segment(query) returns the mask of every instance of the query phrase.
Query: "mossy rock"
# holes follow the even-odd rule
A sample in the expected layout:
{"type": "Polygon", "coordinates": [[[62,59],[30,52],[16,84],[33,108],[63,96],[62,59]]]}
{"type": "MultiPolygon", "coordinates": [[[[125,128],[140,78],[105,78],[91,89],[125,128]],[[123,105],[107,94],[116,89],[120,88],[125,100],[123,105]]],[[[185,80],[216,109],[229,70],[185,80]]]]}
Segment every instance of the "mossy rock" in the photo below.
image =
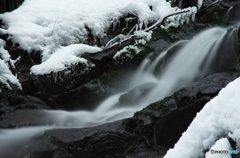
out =
{"type": "Polygon", "coordinates": [[[140,62],[145,59],[148,55],[154,51],[154,49],[149,46],[144,46],[142,50],[137,54],[135,55],[133,59],[140,62]]]}
{"type": "Polygon", "coordinates": [[[117,70],[112,70],[106,73],[105,73],[97,78],[91,81],[93,84],[98,82],[99,81],[106,86],[113,88],[122,89],[126,86],[127,81],[130,80],[130,76],[131,70],[125,69],[121,69],[117,70]]]}
{"type": "Polygon", "coordinates": [[[163,39],[169,42],[174,42],[178,40],[179,39],[175,39],[175,38],[171,36],[174,34],[178,33],[180,29],[178,28],[180,27],[171,27],[167,29],[165,29],[159,28],[153,31],[152,35],[152,39],[150,40],[155,41],[157,41],[159,39],[163,39]]]}
{"type": "Polygon", "coordinates": [[[150,116],[151,118],[158,117],[161,115],[161,116],[165,116],[166,114],[170,112],[174,109],[176,108],[176,103],[174,99],[174,98],[173,94],[172,96],[166,97],[163,99],[157,102],[153,103],[149,105],[145,108],[142,110],[135,113],[134,116],[135,117],[137,118],[142,117],[150,116]]]}

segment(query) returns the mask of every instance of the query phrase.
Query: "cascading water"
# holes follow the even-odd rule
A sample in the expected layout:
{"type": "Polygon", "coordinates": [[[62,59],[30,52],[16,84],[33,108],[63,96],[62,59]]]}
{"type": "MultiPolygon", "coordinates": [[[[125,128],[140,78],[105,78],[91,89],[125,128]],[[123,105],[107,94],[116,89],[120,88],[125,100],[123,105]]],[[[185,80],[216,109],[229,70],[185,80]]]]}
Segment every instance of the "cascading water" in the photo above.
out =
{"type": "Polygon", "coordinates": [[[154,60],[146,58],[132,79],[129,86],[131,90],[129,94],[132,92],[136,94],[131,98],[134,101],[129,104],[123,105],[120,101],[121,97],[128,94],[127,92],[114,95],[104,101],[93,111],[78,111],[74,112],[58,111],[48,111],[44,110],[38,111],[23,111],[15,112],[12,117],[12,120],[20,119],[24,121],[23,117],[27,119],[31,119],[35,124],[50,124],[42,127],[29,127],[6,130],[0,130],[0,157],[16,157],[15,150],[21,150],[25,145],[30,144],[29,139],[35,135],[40,133],[46,130],[60,128],[78,128],[89,127],[125,118],[132,116],[134,112],[141,109],[149,104],[165,97],[181,87],[189,85],[197,79],[201,78],[211,72],[212,62],[217,54],[221,45],[228,42],[237,42],[234,35],[234,31],[228,31],[228,29],[218,28],[211,28],[199,34],[190,41],[180,41],[167,50],[163,52],[154,60]],[[168,54],[172,49],[174,47],[180,45],[184,44],[181,50],[177,52],[166,62],[166,58],[169,58],[168,54]],[[149,91],[143,96],[142,93],[145,89],[149,91]],[[8,147],[11,147],[11,151],[7,151],[8,147]],[[157,70],[161,68],[161,72],[157,70]]]}

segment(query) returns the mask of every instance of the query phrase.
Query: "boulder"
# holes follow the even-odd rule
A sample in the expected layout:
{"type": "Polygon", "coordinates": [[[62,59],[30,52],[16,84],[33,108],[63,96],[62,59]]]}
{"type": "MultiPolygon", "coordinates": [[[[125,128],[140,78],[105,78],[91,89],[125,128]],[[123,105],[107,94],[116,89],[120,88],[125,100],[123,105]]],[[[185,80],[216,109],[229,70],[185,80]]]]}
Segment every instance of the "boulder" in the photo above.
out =
{"type": "Polygon", "coordinates": [[[181,89],[174,93],[174,97],[178,108],[182,108],[193,103],[200,98],[204,97],[208,97],[212,98],[218,94],[220,90],[224,87],[230,82],[237,78],[240,75],[236,74],[233,74],[225,72],[226,73],[217,73],[206,77],[194,83],[190,86],[189,87],[185,87],[181,89]]]}
{"type": "MultiPolygon", "coordinates": [[[[113,123],[109,123],[102,125],[90,128],[76,129],[58,129],[46,131],[38,135],[33,137],[27,142],[28,146],[16,146],[18,145],[12,146],[18,148],[19,152],[7,152],[0,154],[2,156],[14,158],[28,156],[32,158],[38,158],[42,157],[47,158],[60,158],[58,157],[67,158],[92,158],[99,157],[97,158],[118,157],[124,157],[124,153],[130,148],[131,148],[132,144],[137,138],[136,136],[124,130],[122,126],[122,121],[118,121],[113,123]]],[[[137,148],[134,147],[132,150],[137,148]]]]}
{"type": "Polygon", "coordinates": [[[113,90],[114,92],[114,88],[111,89],[111,88],[104,84],[99,80],[96,80],[92,82],[89,82],[80,86],[77,88],[66,91],[57,95],[52,96],[52,98],[57,106],[67,110],[80,110],[78,109],[85,110],[93,110],[101,101],[107,97],[106,93],[112,93],[109,91],[113,90]]]}
{"type": "Polygon", "coordinates": [[[135,113],[134,117],[126,120],[123,123],[127,131],[129,131],[138,135],[144,135],[152,144],[159,145],[166,148],[172,148],[192,121],[195,117],[197,112],[198,112],[203,108],[205,104],[218,94],[220,90],[226,86],[227,84],[240,76],[240,69],[238,64],[228,72],[212,74],[192,84],[191,86],[183,88],[174,93],[174,95],[167,97],[160,101],[151,104],[142,110],[135,113]]]}
{"type": "Polygon", "coordinates": [[[50,109],[50,107],[45,103],[41,100],[35,97],[26,95],[14,94],[15,93],[11,94],[9,93],[7,94],[3,94],[5,95],[0,98],[0,115],[7,114],[15,110],[30,109],[50,109]]]}

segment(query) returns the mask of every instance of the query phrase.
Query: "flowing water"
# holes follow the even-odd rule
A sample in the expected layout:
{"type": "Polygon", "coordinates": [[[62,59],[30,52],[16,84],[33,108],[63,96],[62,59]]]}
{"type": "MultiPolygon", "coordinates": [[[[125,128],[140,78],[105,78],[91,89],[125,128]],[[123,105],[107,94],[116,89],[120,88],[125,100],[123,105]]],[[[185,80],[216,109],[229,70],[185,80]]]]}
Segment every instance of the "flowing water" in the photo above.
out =
{"type": "Polygon", "coordinates": [[[134,92],[138,93],[137,89],[140,87],[146,87],[150,84],[155,86],[150,86],[150,90],[147,94],[143,96],[136,94],[132,96],[133,101],[135,101],[135,106],[132,102],[131,105],[119,105],[119,99],[124,93],[116,94],[103,101],[94,111],[83,111],[69,112],[57,110],[24,111],[20,111],[14,114],[13,119],[22,119],[23,116],[32,121],[39,122],[42,124],[46,124],[46,126],[32,127],[28,127],[6,130],[0,130],[0,157],[13,157],[14,150],[19,150],[29,143],[27,140],[34,136],[46,130],[60,128],[78,128],[89,127],[129,117],[133,115],[137,111],[145,107],[151,103],[162,99],[182,87],[189,85],[197,79],[201,78],[212,72],[212,62],[218,54],[221,44],[236,41],[230,37],[236,38],[232,35],[237,31],[229,31],[229,29],[220,28],[212,28],[205,31],[196,36],[191,41],[180,41],[173,45],[172,47],[161,53],[155,59],[151,59],[151,56],[145,59],[132,79],[129,84],[129,90],[125,92],[126,93],[131,89],[135,90],[134,92]],[[180,45],[184,45],[177,53],[170,53],[173,48],[180,45]],[[12,151],[7,151],[10,147],[12,151]],[[22,144],[17,147],[16,144],[22,144]],[[13,148],[14,144],[17,148],[13,148]]]}

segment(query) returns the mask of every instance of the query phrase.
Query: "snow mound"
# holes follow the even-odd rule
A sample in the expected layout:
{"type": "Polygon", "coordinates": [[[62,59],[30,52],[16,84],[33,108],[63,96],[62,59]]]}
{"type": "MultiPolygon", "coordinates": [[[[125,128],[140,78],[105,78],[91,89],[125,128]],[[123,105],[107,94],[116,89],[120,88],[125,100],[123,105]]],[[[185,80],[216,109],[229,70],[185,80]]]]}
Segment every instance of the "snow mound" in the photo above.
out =
{"type": "Polygon", "coordinates": [[[61,71],[67,68],[72,65],[79,63],[79,62],[88,66],[87,60],[83,58],[80,57],[80,55],[87,52],[88,53],[92,53],[101,51],[103,49],[97,48],[99,47],[94,47],[82,44],[75,44],[64,47],[61,47],[55,51],[55,53],[50,56],[49,59],[42,63],[43,64],[33,66],[30,70],[36,74],[48,74],[52,72],[56,72],[61,71]]]}
{"type": "MultiPolygon", "coordinates": [[[[176,156],[179,158],[188,158],[203,157],[204,153],[203,150],[209,150],[214,143],[221,137],[227,135],[237,142],[237,146],[240,147],[240,114],[239,116],[240,110],[240,99],[239,101],[240,95],[240,77],[234,81],[230,83],[223,89],[222,89],[218,95],[207,103],[204,107],[197,115],[188,128],[186,132],[184,132],[179,140],[175,145],[173,149],[170,149],[164,157],[165,158],[176,158],[176,156]]],[[[227,150],[226,148],[221,150],[227,150]]]]}
{"type": "MultiPolygon", "coordinates": [[[[165,0],[86,0],[25,0],[23,4],[17,9],[8,13],[0,14],[0,18],[3,22],[5,26],[0,29],[0,34],[10,34],[9,38],[15,43],[19,44],[21,48],[29,52],[37,51],[42,53],[42,63],[38,70],[36,65],[32,69],[32,73],[38,74],[47,73],[58,71],[64,68],[63,63],[70,66],[70,61],[76,62],[77,57],[73,57],[74,52],[70,53],[71,55],[69,63],[61,61],[62,64],[59,64],[59,59],[55,58],[58,62],[54,64],[55,68],[48,69],[47,67],[43,70],[44,65],[49,66],[47,63],[54,62],[52,55],[57,58],[56,53],[61,53],[65,50],[69,51],[73,48],[68,46],[81,43],[84,44],[88,44],[89,31],[95,39],[97,37],[101,39],[106,36],[106,33],[110,26],[115,26],[119,24],[119,18],[131,14],[138,17],[139,23],[138,29],[143,29],[150,22],[152,23],[162,19],[168,15],[182,10],[176,7],[171,7],[170,3],[165,0]],[[46,63],[47,60],[51,60],[46,63]],[[58,68],[55,66],[61,66],[58,68]],[[65,45],[66,49],[63,48],[65,45]]],[[[193,9],[190,14],[195,14],[195,10],[193,9]]]]}

